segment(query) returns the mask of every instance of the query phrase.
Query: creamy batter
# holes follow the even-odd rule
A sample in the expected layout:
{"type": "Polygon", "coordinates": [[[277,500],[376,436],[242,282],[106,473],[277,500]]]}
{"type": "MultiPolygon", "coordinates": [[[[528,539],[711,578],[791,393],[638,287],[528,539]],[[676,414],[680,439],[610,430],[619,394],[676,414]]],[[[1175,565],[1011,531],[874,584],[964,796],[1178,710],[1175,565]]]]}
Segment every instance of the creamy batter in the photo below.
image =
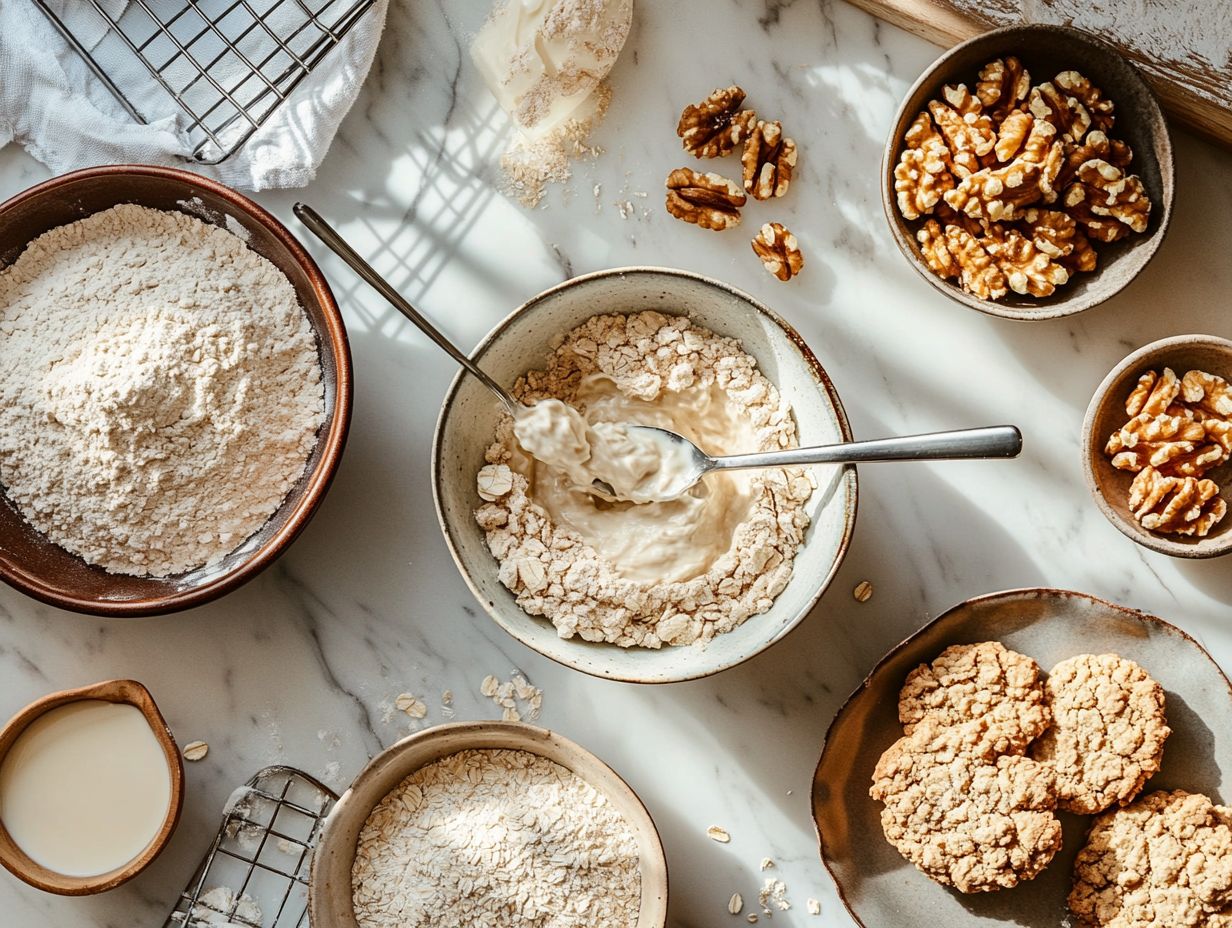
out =
{"type": "Polygon", "coordinates": [[[165,755],[144,714],[135,706],[96,700],[84,700],[53,709],[38,718],[19,736],[0,767],[0,819],[17,845],[35,862],[65,876],[92,877],[116,870],[140,855],[158,834],[171,804],[171,777],[165,755]]]}
{"type": "Polygon", "coordinates": [[[657,426],[683,435],[709,454],[732,454],[759,450],[755,426],[725,391],[713,383],[662,392],[651,401],[624,394],[610,376],[596,372],[583,377],[571,406],[555,399],[544,399],[518,413],[513,429],[518,442],[509,466],[529,479],[531,497],[545,509],[555,524],[574,530],[630,580],[680,582],[703,573],[730,549],[736,527],[748,516],[751,504],[750,472],[713,473],[675,499],[656,500],[658,486],[672,481],[685,463],[680,457],[665,453],[661,443],[633,438],[644,433],[628,432],[626,424],[657,426]],[[591,488],[596,477],[616,489],[618,500],[605,499],[591,488]]]}

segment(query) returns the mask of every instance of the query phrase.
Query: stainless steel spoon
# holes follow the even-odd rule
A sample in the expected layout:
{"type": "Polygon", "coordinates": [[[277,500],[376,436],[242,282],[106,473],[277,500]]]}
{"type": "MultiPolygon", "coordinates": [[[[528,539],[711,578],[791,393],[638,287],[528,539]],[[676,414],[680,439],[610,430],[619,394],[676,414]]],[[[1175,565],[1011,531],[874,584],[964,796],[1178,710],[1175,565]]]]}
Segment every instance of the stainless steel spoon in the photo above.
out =
{"type": "MultiPolygon", "coordinates": [[[[665,429],[649,426],[629,426],[628,430],[634,438],[639,431],[662,449],[661,460],[672,462],[674,472],[669,477],[660,472],[658,485],[646,495],[656,500],[676,499],[707,474],[715,471],[831,463],[855,463],[1016,457],[1022,449],[1022,437],[1018,427],[1004,425],[774,451],[717,457],[708,455],[685,437],[665,429]]],[[[596,481],[597,486],[611,495],[611,487],[596,481]]]]}
{"type": "Polygon", "coordinates": [[[465,354],[407,301],[340,236],[314,209],[304,203],[296,203],[292,211],[312,232],[394,307],[413,323],[458,363],[498,397],[511,415],[522,405],[465,354]]]}

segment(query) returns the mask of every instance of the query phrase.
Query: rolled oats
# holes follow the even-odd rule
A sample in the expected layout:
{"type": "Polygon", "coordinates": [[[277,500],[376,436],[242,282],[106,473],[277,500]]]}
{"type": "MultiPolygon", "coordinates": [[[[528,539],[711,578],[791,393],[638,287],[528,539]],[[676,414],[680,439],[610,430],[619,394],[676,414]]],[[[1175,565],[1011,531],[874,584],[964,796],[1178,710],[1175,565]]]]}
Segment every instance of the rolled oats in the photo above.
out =
{"type": "Polygon", "coordinates": [[[713,825],[707,828],[706,833],[710,839],[718,843],[728,843],[732,840],[730,834],[722,827],[713,825]]]}

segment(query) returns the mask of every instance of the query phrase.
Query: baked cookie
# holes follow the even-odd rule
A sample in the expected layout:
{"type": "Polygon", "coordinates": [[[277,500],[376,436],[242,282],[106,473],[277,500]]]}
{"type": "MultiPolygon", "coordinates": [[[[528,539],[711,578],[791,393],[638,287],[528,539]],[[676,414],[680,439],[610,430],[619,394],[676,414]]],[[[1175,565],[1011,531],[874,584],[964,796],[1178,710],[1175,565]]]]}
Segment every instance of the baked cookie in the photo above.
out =
{"type": "Polygon", "coordinates": [[[1094,822],[1085,845],[1077,856],[1069,907],[1084,928],[1227,928],[1232,925],[1232,809],[1213,805],[1207,797],[1178,790],[1151,793],[1126,807],[1103,813],[1094,822]]]}
{"type": "Polygon", "coordinates": [[[925,718],[932,718],[944,725],[957,725],[971,722],[983,727],[980,743],[998,754],[1020,754],[1048,727],[1050,716],[1046,706],[1040,668],[1031,658],[1005,648],[999,641],[949,646],[929,665],[921,665],[908,675],[899,697],[899,717],[907,735],[925,718]]]}
{"type": "Polygon", "coordinates": [[[926,717],[882,755],[875,770],[870,795],[885,804],[880,818],[887,840],[909,861],[932,879],[966,893],[994,891],[1032,879],[1049,863],[1062,844],[1061,824],[1052,812],[1056,803],[1055,776],[1051,768],[1019,755],[995,756],[987,747],[984,730],[974,725],[947,726],[926,717]]]}
{"type": "Polygon", "coordinates": [[[1147,780],[1159,770],[1165,743],[1171,731],[1166,722],[1164,690],[1137,663],[1114,654],[1094,655],[1086,654],[1067,659],[1053,668],[1044,687],[1053,725],[1031,746],[1031,756],[1056,768],[1060,808],[1080,814],[1095,814],[1115,805],[1125,805],[1138,795],[1147,780]]]}

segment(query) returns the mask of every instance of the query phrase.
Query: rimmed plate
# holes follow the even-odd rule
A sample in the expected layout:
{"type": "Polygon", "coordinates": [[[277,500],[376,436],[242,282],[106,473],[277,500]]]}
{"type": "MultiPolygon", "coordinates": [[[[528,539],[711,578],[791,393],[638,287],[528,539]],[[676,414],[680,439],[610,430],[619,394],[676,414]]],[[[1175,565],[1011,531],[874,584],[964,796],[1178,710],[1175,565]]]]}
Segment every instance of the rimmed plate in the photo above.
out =
{"type": "Polygon", "coordinates": [[[872,774],[881,753],[903,734],[897,718],[897,694],[910,669],[933,658],[949,645],[994,640],[1034,658],[1045,671],[1065,658],[1082,653],[1117,653],[1142,665],[1166,690],[1168,720],[1173,732],[1166,746],[1162,769],[1144,789],[1182,788],[1227,801],[1222,771],[1232,771],[1232,740],[1225,721],[1232,716],[1232,684],[1210,655],[1186,633],[1162,619],[1078,592],[1036,588],[996,593],[970,599],[944,613],[885,656],[837,714],[830,727],[814,779],[812,801],[822,857],[850,914],[865,928],[934,925],[956,928],[993,925],[1053,928],[1068,923],[1066,903],[1074,858],[1084,839],[1090,818],[1061,812],[1065,845],[1046,871],[1035,880],[1001,892],[965,896],[930,881],[883,839],[880,821],[881,804],[867,796],[872,774]]]}

